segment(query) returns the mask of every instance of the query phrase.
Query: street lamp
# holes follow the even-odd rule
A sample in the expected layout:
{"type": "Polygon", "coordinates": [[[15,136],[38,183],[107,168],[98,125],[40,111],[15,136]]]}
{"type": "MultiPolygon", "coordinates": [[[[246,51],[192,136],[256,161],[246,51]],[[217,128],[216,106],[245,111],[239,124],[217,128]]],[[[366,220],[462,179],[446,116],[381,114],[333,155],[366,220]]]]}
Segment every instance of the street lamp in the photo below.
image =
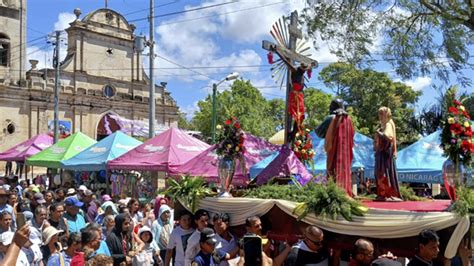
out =
{"type": "Polygon", "coordinates": [[[235,72],[233,72],[227,76],[226,77],[226,78],[222,80],[217,83],[213,83],[213,87],[212,104],[212,144],[216,143],[215,142],[216,128],[216,97],[217,89],[218,85],[219,85],[225,81],[228,81],[236,79],[239,77],[239,73],[235,72]]]}

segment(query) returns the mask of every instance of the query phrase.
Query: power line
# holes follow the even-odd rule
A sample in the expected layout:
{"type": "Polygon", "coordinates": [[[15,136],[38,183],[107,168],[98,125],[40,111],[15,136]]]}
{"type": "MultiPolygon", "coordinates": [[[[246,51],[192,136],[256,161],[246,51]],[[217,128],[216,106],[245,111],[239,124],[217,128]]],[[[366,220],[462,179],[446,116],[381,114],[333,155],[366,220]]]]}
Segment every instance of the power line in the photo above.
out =
{"type": "MultiPolygon", "coordinates": [[[[152,17],[154,18],[158,18],[176,15],[185,13],[197,11],[226,5],[234,3],[236,3],[236,1],[229,1],[231,2],[226,2],[218,4],[211,5],[205,6],[200,7],[186,10],[182,11],[179,11],[168,13],[163,14],[152,17]]],[[[150,18],[148,17],[144,18],[143,18],[132,20],[128,21],[130,22],[133,22],[144,21],[150,18]]]]}
{"type": "Polygon", "coordinates": [[[272,3],[263,5],[246,8],[232,11],[220,13],[218,13],[214,15],[200,17],[189,19],[172,22],[165,23],[161,23],[159,26],[169,25],[187,22],[203,19],[208,18],[212,18],[217,16],[231,14],[239,12],[253,10],[266,7],[280,4],[284,4],[286,2],[275,2],[277,3],[272,3]]]}
{"type": "Polygon", "coordinates": [[[190,69],[171,60],[159,55],[156,56],[170,63],[181,67],[195,73],[208,78],[212,80],[213,80],[213,78],[209,76],[199,72],[192,69],[190,69]]]}
{"type": "MultiPolygon", "coordinates": [[[[149,11],[150,7],[138,10],[123,14],[123,16],[131,15],[133,14],[140,13],[145,11],[149,11]]],[[[177,3],[181,0],[176,0],[166,3],[158,5],[155,5],[154,7],[155,9],[161,7],[167,6],[173,4],[177,3]]]]}

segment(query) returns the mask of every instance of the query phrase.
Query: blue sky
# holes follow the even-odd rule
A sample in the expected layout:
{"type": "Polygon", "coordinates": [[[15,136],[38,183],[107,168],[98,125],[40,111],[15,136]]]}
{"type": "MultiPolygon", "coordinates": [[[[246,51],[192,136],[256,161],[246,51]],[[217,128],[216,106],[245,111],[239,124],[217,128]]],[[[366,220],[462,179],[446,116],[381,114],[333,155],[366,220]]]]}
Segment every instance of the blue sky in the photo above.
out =
{"type": "MultiPolygon", "coordinates": [[[[262,39],[273,40],[268,33],[271,26],[280,16],[287,15],[294,9],[300,9],[305,6],[305,0],[242,0],[237,3],[228,4],[198,11],[157,18],[155,22],[156,28],[155,33],[157,44],[156,53],[170,61],[158,57],[155,63],[155,79],[158,84],[163,81],[168,83],[167,87],[177,101],[181,110],[191,117],[198,101],[205,98],[211,91],[211,84],[222,79],[232,71],[240,72],[243,79],[248,79],[268,98],[283,98],[285,93],[273,82],[266,57],[266,52],[260,48],[262,39]]],[[[27,13],[28,36],[28,58],[40,60],[39,68],[51,64],[52,48],[43,37],[55,30],[67,28],[69,22],[74,20],[73,10],[79,7],[82,11],[82,17],[95,10],[105,6],[105,0],[29,0],[27,13]]],[[[135,33],[148,35],[147,11],[149,0],[108,0],[109,7],[122,14],[137,27],[135,33]]],[[[155,0],[156,15],[166,14],[193,8],[228,2],[231,0],[208,0],[204,1],[184,0],[155,0]]],[[[423,93],[417,107],[421,107],[433,101],[437,94],[431,86],[438,83],[435,78],[427,76],[402,81],[423,93]]],[[[329,53],[328,44],[323,44],[318,51],[313,51],[313,58],[320,62],[320,67],[315,71],[309,85],[325,89],[322,83],[317,78],[318,70],[330,63],[337,61],[336,57],[329,53]]],[[[386,71],[393,77],[393,70],[391,66],[382,62],[373,67],[378,71],[386,71]]],[[[229,87],[230,83],[223,83],[218,89],[223,90],[229,87]]],[[[462,91],[474,92],[473,88],[467,89],[462,91]]]]}

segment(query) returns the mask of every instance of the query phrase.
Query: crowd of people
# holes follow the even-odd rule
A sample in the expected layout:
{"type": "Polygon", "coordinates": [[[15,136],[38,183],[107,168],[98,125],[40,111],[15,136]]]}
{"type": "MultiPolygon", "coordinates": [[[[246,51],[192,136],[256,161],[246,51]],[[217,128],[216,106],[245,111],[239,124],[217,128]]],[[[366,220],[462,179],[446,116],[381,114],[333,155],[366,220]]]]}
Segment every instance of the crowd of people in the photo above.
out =
{"type": "MultiPolygon", "coordinates": [[[[200,209],[193,214],[187,211],[174,213],[172,201],[164,197],[158,197],[150,202],[141,202],[135,198],[123,199],[114,199],[108,194],[99,195],[83,185],[75,188],[48,190],[41,186],[31,185],[13,178],[0,187],[0,265],[42,265],[46,266],[93,265],[174,265],[178,266],[239,265],[344,265],[337,251],[329,249],[325,244],[323,231],[315,226],[307,226],[299,241],[274,241],[262,235],[262,222],[258,216],[248,217],[245,225],[246,231],[241,240],[230,230],[230,215],[224,212],[211,215],[208,211],[200,209]]],[[[378,258],[374,258],[374,246],[368,239],[360,239],[355,242],[351,257],[346,263],[350,266],[382,265],[400,265],[390,253],[378,258]]],[[[439,253],[439,239],[435,231],[425,230],[419,234],[419,246],[416,256],[411,259],[409,266],[431,265],[439,253]]],[[[459,256],[463,266],[470,265],[470,250],[467,243],[462,243],[459,249],[459,256]]]]}

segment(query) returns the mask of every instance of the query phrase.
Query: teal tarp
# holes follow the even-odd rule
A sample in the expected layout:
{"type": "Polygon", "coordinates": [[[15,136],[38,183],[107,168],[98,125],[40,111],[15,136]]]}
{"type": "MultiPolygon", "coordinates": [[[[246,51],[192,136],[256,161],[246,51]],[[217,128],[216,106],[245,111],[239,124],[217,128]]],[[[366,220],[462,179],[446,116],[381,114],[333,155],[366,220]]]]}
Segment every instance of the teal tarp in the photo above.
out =
{"type": "MultiPolygon", "coordinates": [[[[373,169],[375,164],[374,158],[373,145],[373,140],[366,136],[359,133],[355,133],[354,140],[354,146],[353,151],[354,157],[352,165],[352,169],[364,168],[373,169]]],[[[311,166],[307,166],[307,169],[311,172],[317,174],[326,174],[326,163],[327,157],[326,153],[324,149],[324,139],[319,138],[314,132],[309,133],[312,137],[313,147],[315,154],[313,158],[314,162],[314,172],[311,166]]],[[[279,152],[275,152],[275,153],[268,157],[251,167],[249,171],[252,179],[254,178],[274,160],[277,156],[279,152]]]]}
{"type": "MultiPolygon", "coordinates": [[[[352,164],[352,169],[364,168],[368,168],[373,169],[375,164],[373,146],[373,140],[366,136],[356,132],[354,136],[354,141],[353,154],[354,156],[352,164]]],[[[314,173],[326,173],[326,165],[327,155],[324,149],[325,140],[320,138],[313,132],[311,132],[311,138],[312,137],[315,154],[313,158],[314,162],[314,173]]],[[[309,165],[308,170],[313,171],[309,165]]]]}
{"type": "Polygon", "coordinates": [[[141,144],[143,143],[125,134],[120,131],[116,131],[116,132],[103,139],[75,156],[67,160],[61,162],[61,168],[78,171],[96,171],[105,170],[107,162],[122,155],[141,144]]]}
{"type": "Polygon", "coordinates": [[[442,167],[447,158],[443,156],[443,151],[440,146],[441,142],[440,138],[441,130],[439,130],[427,136],[398,152],[397,162],[398,178],[399,182],[424,183],[443,183],[442,176],[442,167]]]}

